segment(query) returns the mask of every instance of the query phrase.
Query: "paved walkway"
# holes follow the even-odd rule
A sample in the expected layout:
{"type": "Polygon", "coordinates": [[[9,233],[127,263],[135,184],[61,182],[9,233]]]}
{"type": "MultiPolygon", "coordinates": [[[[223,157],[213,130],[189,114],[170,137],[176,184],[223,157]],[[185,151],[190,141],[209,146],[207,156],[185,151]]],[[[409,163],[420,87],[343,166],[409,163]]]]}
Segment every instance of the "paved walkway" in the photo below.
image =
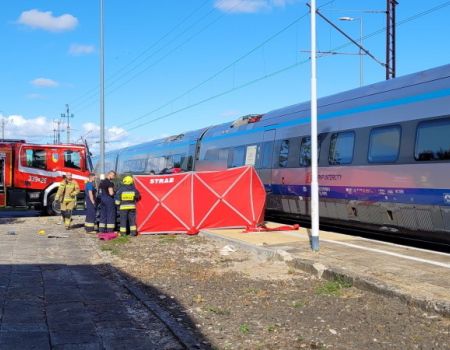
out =
{"type": "Polygon", "coordinates": [[[356,287],[372,290],[387,295],[392,295],[400,297],[411,303],[429,310],[433,310],[450,316],[450,254],[428,251],[347,235],[321,231],[320,236],[321,243],[320,252],[316,253],[311,252],[307,230],[274,232],[244,233],[238,229],[233,230],[205,230],[201,234],[218,239],[267,255],[277,255],[282,258],[290,261],[293,266],[331,278],[342,275],[351,279],[356,287]]]}
{"type": "Polygon", "coordinates": [[[16,350],[37,349],[41,350],[50,349],[179,349],[183,348],[165,326],[122,286],[114,282],[110,266],[104,265],[84,234],[71,231],[68,238],[47,238],[52,234],[67,234],[61,226],[49,225],[49,220],[57,221],[54,218],[29,218],[10,221],[0,220],[0,349],[16,350]],[[43,226],[47,230],[46,235],[40,235],[36,232],[43,226]]]}

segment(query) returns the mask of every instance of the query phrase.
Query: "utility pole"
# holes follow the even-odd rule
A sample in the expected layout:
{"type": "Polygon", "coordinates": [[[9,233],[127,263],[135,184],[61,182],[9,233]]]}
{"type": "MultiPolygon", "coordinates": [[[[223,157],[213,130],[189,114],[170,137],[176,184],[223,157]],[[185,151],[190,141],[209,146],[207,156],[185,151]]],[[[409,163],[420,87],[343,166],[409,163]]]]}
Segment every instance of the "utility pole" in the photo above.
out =
{"type": "Polygon", "coordinates": [[[60,133],[61,127],[60,127],[62,122],[61,119],[55,119],[54,122],[54,144],[60,144],[60,133]]]}
{"type": "Polygon", "coordinates": [[[399,3],[395,0],[387,0],[386,15],[386,80],[388,80],[396,77],[396,6],[399,3]]]}
{"type": "Polygon", "coordinates": [[[100,174],[103,175],[105,174],[105,128],[104,105],[104,10],[103,12],[104,6],[103,0],[100,0],[100,60],[99,65],[100,63],[100,160],[100,174]]]}
{"type": "Polygon", "coordinates": [[[316,75],[317,69],[316,57],[317,53],[316,40],[316,15],[317,11],[316,6],[316,0],[311,0],[310,8],[311,24],[311,41],[311,107],[311,170],[310,199],[311,229],[311,247],[313,251],[319,251],[320,246],[319,241],[319,194],[318,171],[318,142],[317,119],[317,79],[316,75]]]}
{"type": "Polygon", "coordinates": [[[67,129],[66,127],[67,135],[67,143],[70,143],[70,118],[74,118],[74,114],[70,114],[69,106],[70,105],[66,104],[66,114],[62,113],[61,116],[61,118],[67,118],[67,129]]]}
{"type": "Polygon", "coordinates": [[[7,122],[7,121],[3,116],[1,119],[2,138],[3,141],[5,138],[5,129],[7,122]]]}

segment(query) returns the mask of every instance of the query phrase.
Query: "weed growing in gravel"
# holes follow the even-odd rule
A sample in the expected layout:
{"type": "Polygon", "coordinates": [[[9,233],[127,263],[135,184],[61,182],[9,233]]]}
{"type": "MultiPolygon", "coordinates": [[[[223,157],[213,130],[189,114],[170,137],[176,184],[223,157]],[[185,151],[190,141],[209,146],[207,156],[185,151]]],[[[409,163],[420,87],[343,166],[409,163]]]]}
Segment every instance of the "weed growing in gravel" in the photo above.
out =
{"type": "Polygon", "coordinates": [[[338,277],[331,281],[328,281],[324,283],[320,286],[315,289],[315,293],[318,295],[339,296],[341,295],[342,291],[342,289],[344,289],[352,287],[352,283],[342,278],[338,277]]]}
{"type": "Polygon", "coordinates": [[[129,242],[130,240],[130,236],[126,235],[122,235],[111,241],[111,243],[118,244],[124,244],[129,242]]]}
{"type": "Polygon", "coordinates": [[[245,324],[241,324],[239,328],[239,329],[242,334],[248,334],[250,330],[249,326],[247,325],[249,324],[243,323],[245,324]]]}
{"type": "Polygon", "coordinates": [[[220,308],[220,307],[211,306],[207,308],[208,311],[215,314],[220,315],[230,315],[230,311],[225,309],[220,308]]]}
{"type": "Polygon", "coordinates": [[[107,244],[103,245],[102,245],[100,249],[103,251],[108,252],[109,252],[114,255],[117,255],[118,253],[118,249],[116,247],[109,245],[105,245],[107,244]]]}
{"type": "Polygon", "coordinates": [[[103,244],[102,245],[100,249],[103,251],[107,251],[116,256],[119,252],[119,247],[129,242],[130,241],[130,237],[126,235],[122,236],[120,236],[114,239],[115,240],[108,241],[103,244]]]}
{"type": "Polygon", "coordinates": [[[297,300],[292,302],[292,307],[296,308],[300,308],[305,306],[306,303],[305,302],[300,300],[297,300]]]}
{"type": "Polygon", "coordinates": [[[275,325],[271,324],[273,325],[270,325],[267,327],[267,331],[270,332],[275,332],[279,326],[275,325]]]}
{"type": "Polygon", "coordinates": [[[260,290],[261,289],[255,288],[246,288],[245,291],[246,293],[251,294],[257,294],[260,290]]]}

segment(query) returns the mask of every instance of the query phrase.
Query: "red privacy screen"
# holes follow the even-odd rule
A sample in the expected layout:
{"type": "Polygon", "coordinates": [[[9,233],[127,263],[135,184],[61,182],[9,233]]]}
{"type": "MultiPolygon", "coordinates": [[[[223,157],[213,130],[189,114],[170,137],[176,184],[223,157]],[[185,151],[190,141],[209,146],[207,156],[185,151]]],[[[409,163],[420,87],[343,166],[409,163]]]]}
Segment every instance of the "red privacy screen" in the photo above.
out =
{"type": "Polygon", "coordinates": [[[164,175],[143,175],[135,176],[135,184],[142,197],[137,206],[137,226],[140,234],[163,233],[171,233],[176,232],[192,234],[198,233],[202,228],[241,227],[254,226],[264,221],[264,210],[266,194],[263,185],[254,168],[245,166],[221,171],[194,172],[164,175]]]}

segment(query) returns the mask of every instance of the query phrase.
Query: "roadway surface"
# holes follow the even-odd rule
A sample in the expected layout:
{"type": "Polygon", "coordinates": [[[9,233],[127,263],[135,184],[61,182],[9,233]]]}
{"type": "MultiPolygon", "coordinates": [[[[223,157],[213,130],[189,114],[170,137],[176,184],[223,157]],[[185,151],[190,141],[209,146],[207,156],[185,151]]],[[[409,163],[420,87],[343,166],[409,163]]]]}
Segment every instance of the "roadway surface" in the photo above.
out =
{"type": "MultiPolygon", "coordinates": [[[[1,212],[0,228],[0,349],[14,350],[37,349],[179,349],[185,348],[168,327],[114,277],[116,273],[113,268],[101,260],[86,236],[81,230],[65,231],[62,225],[55,225],[55,218],[40,217],[35,220],[17,218],[20,216],[37,216],[38,212],[1,212]],[[36,232],[41,229],[46,229],[45,235],[40,235],[36,232]]],[[[79,217],[79,227],[82,221],[79,217]]]]}

